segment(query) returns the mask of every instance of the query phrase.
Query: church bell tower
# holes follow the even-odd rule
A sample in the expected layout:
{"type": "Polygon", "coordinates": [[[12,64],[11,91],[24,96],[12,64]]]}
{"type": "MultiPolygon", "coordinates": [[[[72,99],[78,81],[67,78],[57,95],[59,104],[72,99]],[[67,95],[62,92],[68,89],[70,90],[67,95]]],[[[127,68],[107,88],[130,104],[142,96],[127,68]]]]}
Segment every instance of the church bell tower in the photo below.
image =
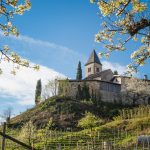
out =
{"type": "Polygon", "coordinates": [[[86,64],[85,65],[85,77],[87,77],[94,74],[98,73],[102,71],[102,65],[95,51],[94,49],[90,56],[86,64]]]}

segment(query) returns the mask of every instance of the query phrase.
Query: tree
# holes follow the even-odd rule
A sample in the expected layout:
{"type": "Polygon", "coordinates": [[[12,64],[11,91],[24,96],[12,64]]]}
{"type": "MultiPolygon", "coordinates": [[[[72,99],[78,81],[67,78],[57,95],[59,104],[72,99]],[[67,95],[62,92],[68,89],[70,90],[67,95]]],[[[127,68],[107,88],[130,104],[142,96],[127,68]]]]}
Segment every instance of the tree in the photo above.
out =
{"type": "Polygon", "coordinates": [[[36,89],[35,94],[35,103],[36,105],[40,103],[41,99],[42,86],[41,79],[37,81],[36,89]]]}
{"type": "Polygon", "coordinates": [[[65,80],[59,80],[59,84],[58,93],[60,96],[64,96],[68,97],[70,94],[69,90],[70,92],[69,80],[67,79],[63,79],[65,80]]]}
{"type": "MultiPolygon", "coordinates": [[[[29,0],[25,0],[24,4],[23,5],[21,0],[1,0],[0,3],[1,7],[0,8],[0,13],[2,20],[0,24],[0,29],[5,37],[6,36],[12,35],[17,37],[19,36],[19,32],[16,27],[16,26],[12,24],[12,22],[14,15],[22,15],[25,11],[30,10],[31,6],[31,4],[29,0]]],[[[0,48],[0,63],[1,63],[3,59],[3,61],[12,62],[14,67],[13,68],[11,71],[11,73],[15,75],[16,73],[16,69],[18,69],[21,67],[19,66],[30,67],[35,69],[39,69],[39,65],[31,66],[28,61],[23,59],[16,53],[9,48],[8,45],[4,45],[4,46],[0,48]]],[[[2,69],[0,67],[0,74],[2,73],[2,69]]]]}
{"type": "Polygon", "coordinates": [[[82,73],[81,62],[79,61],[77,69],[76,79],[78,80],[82,80],[82,73]]]}
{"type": "Polygon", "coordinates": [[[11,107],[6,108],[3,112],[2,117],[2,119],[3,117],[5,121],[9,124],[10,120],[12,116],[13,108],[11,107]]]}
{"type": "Polygon", "coordinates": [[[89,88],[86,84],[86,82],[84,82],[82,89],[82,98],[86,100],[89,100],[91,98],[89,90],[89,88]]]}
{"type": "Polygon", "coordinates": [[[95,37],[95,41],[103,43],[106,50],[105,52],[100,52],[100,55],[103,56],[109,57],[110,53],[114,51],[125,51],[127,48],[128,42],[134,41],[139,43],[137,46],[137,50],[131,48],[130,46],[131,54],[131,59],[133,59],[133,63],[129,64],[127,73],[133,72],[137,72],[138,66],[142,66],[144,65],[146,60],[150,58],[150,45],[149,47],[150,41],[150,21],[148,1],[140,0],[90,0],[91,3],[96,3],[98,6],[101,14],[102,22],[102,27],[98,33],[95,37]]]}
{"type": "Polygon", "coordinates": [[[54,125],[53,120],[51,117],[48,122],[49,123],[47,123],[45,128],[41,130],[42,132],[42,139],[44,146],[44,150],[47,150],[48,148],[48,143],[49,145],[48,141],[51,134],[51,130],[54,125]]]}
{"type": "Polygon", "coordinates": [[[116,75],[118,75],[118,71],[116,69],[113,74],[116,75]]]}
{"type": "Polygon", "coordinates": [[[22,128],[21,127],[20,133],[18,138],[24,142],[29,144],[31,146],[35,146],[33,145],[36,139],[37,139],[36,135],[36,131],[37,131],[35,126],[34,125],[32,121],[27,122],[22,128]]]}
{"type": "Polygon", "coordinates": [[[82,89],[80,85],[78,85],[78,87],[76,97],[77,100],[82,100],[83,98],[83,94],[82,89]]]}
{"type": "Polygon", "coordinates": [[[49,80],[47,84],[46,83],[44,90],[43,88],[42,97],[45,99],[47,99],[52,96],[56,96],[58,93],[59,80],[58,82],[59,79],[57,78],[53,80],[49,80]]]}
{"type": "Polygon", "coordinates": [[[91,113],[90,112],[86,112],[85,115],[85,117],[80,120],[79,119],[78,126],[79,127],[86,129],[91,129],[92,131],[92,128],[102,124],[103,122],[103,120],[97,117],[91,113]]]}

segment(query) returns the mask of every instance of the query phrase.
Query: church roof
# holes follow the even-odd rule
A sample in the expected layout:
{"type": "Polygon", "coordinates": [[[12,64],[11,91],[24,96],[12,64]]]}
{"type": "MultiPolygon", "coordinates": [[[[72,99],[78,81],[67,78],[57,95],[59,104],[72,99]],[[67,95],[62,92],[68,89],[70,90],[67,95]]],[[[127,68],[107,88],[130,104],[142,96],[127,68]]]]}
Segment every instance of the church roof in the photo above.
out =
{"type": "Polygon", "coordinates": [[[92,63],[96,63],[102,65],[95,51],[94,49],[90,56],[86,64],[85,65],[85,66],[92,63]]]}
{"type": "Polygon", "coordinates": [[[106,69],[108,70],[104,70],[95,74],[92,74],[85,78],[85,80],[91,80],[98,77],[104,76],[111,73],[109,72],[112,72],[111,69],[106,69]]]}

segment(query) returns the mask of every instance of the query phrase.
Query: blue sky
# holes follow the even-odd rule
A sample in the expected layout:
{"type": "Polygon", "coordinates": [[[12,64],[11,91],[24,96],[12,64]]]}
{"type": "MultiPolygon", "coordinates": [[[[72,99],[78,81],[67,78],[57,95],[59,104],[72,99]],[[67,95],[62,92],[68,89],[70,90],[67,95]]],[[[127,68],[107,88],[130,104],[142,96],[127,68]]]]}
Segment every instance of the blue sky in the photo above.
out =
{"type": "MultiPolygon", "coordinates": [[[[13,23],[16,25],[20,32],[21,36],[17,39],[13,37],[6,38],[2,38],[0,42],[1,45],[8,44],[9,46],[23,57],[30,60],[31,62],[42,65],[44,67],[41,72],[36,74],[26,70],[26,71],[23,70],[17,77],[13,77],[9,75],[8,69],[5,68],[6,71],[3,76],[0,76],[1,80],[0,81],[4,81],[8,82],[9,87],[15,87],[14,91],[10,88],[9,90],[5,86],[0,87],[0,100],[1,104],[0,108],[1,112],[7,107],[10,106],[14,108],[14,114],[18,114],[18,113],[23,111],[27,108],[32,106],[34,101],[34,93],[36,81],[39,78],[43,78],[45,84],[47,79],[51,79],[59,75],[63,76],[64,75],[70,78],[75,78],[77,64],[80,59],[84,71],[84,65],[92,50],[94,49],[98,52],[104,49],[102,44],[96,44],[94,41],[94,35],[99,31],[101,22],[98,13],[98,9],[96,5],[91,5],[89,0],[47,0],[43,1],[31,0],[32,4],[32,9],[28,12],[21,16],[15,16],[13,23]],[[30,74],[32,80],[28,81],[33,84],[27,83],[26,75],[22,74],[30,74]],[[21,98],[23,91],[26,99],[21,98]],[[27,103],[23,102],[27,99],[27,103]],[[22,91],[18,90],[22,89],[22,91]],[[28,91],[32,91],[32,93],[28,91]]],[[[110,59],[104,59],[100,60],[104,63],[104,68],[118,69],[122,73],[125,67],[130,61],[129,56],[130,48],[133,48],[137,46],[131,42],[128,45],[128,51],[126,52],[118,53],[116,52],[111,55],[110,59]]],[[[148,68],[149,62],[142,68],[140,68],[139,76],[141,77],[145,74],[150,75],[148,68]]]]}

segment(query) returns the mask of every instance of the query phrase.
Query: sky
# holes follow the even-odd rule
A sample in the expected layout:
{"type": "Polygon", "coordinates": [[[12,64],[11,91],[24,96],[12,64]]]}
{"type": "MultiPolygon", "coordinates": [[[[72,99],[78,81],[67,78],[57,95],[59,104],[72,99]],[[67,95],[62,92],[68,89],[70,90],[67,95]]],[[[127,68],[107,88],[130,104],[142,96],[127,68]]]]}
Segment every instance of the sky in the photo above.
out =
{"type": "MultiPolygon", "coordinates": [[[[62,77],[75,78],[78,61],[81,61],[82,65],[83,72],[84,74],[84,65],[93,49],[97,50],[97,53],[104,49],[102,44],[95,44],[94,39],[95,34],[99,31],[101,22],[98,13],[99,11],[96,5],[91,5],[89,0],[47,0],[43,1],[37,0],[31,0],[32,6],[31,10],[27,12],[21,16],[15,16],[13,20],[13,24],[15,24],[20,32],[20,36],[16,38],[12,36],[6,38],[0,33],[1,38],[0,45],[9,45],[10,48],[17,52],[20,56],[29,60],[34,64],[40,64],[41,68],[39,72],[36,72],[32,70],[23,68],[18,71],[16,77],[10,74],[11,65],[3,62],[0,67],[3,66],[3,75],[0,76],[0,114],[8,107],[12,107],[14,115],[18,114],[33,106],[34,104],[34,94],[37,80],[42,79],[43,88],[47,81],[53,79],[58,76],[62,77]]],[[[117,53],[118,52],[113,53],[109,59],[102,58],[101,61],[104,69],[110,68],[113,70],[118,70],[118,72],[122,74],[125,70],[126,65],[131,61],[129,57],[130,48],[136,48],[136,45],[131,42],[128,46],[129,51],[125,52],[117,53]]],[[[140,68],[139,77],[143,77],[144,73],[150,76],[150,73],[148,67],[149,63],[148,61],[144,68],[140,68]]]]}

